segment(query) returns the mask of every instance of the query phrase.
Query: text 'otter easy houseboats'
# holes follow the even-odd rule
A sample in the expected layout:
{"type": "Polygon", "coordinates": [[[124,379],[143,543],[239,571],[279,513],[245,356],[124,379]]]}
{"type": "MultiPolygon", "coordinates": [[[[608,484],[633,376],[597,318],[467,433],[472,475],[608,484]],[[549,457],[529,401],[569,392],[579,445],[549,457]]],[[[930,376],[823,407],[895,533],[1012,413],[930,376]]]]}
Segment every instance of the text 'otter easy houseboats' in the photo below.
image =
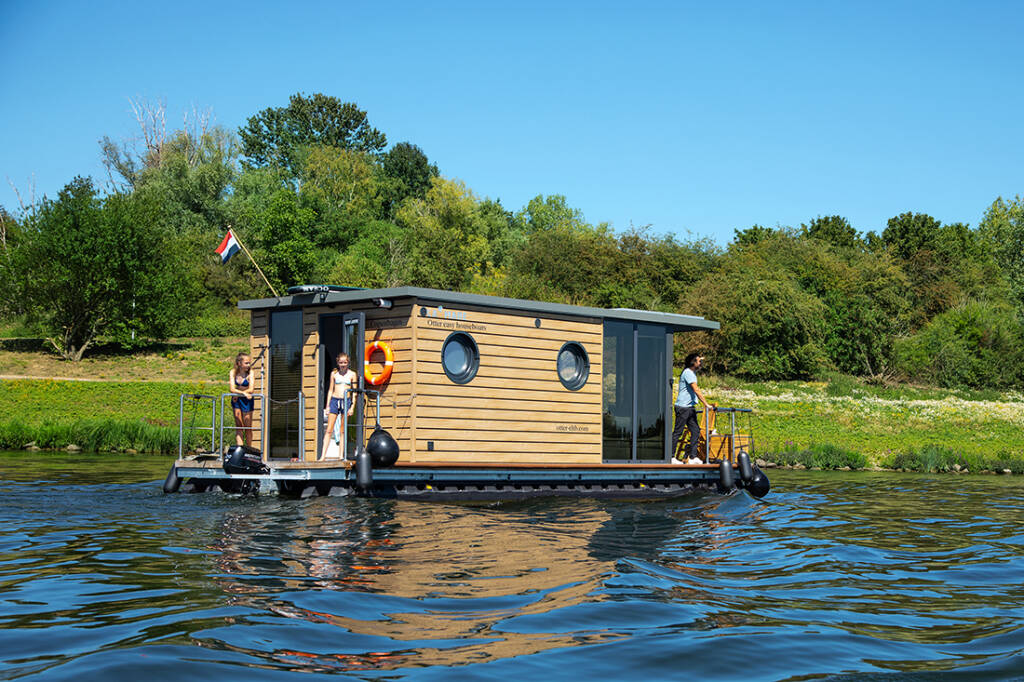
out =
{"type": "Polygon", "coordinates": [[[699,488],[728,489],[739,486],[760,497],[768,491],[768,480],[750,462],[752,439],[734,428],[738,410],[719,409],[719,430],[701,443],[701,464],[676,464],[670,451],[673,409],[672,362],[675,334],[718,329],[718,323],[700,317],[626,309],[602,309],[406,287],[370,290],[322,286],[293,287],[285,297],[243,301],[238,306],[251,312],[252,377],[256,384],[251,446],[225,446],[225,432],[234,444],[235,429],[225,405],[231,396],[181,396],[181,450],[164,486],[165,491],[201,491],[214,488],[237,492],[274,490],[285,495],[349,495],[443,499],[497,499],[549,495],[645,498],[676,496],[699,488]],[[348,354],[359,379],[345,395],[356,404],[351,419],[341,414],[335,432],[325,432],[324,413],[332,370],[339,353],[348,354]],[[209,434],[209,450],[191,454],[183,451],[198,429],[209,434]]]}

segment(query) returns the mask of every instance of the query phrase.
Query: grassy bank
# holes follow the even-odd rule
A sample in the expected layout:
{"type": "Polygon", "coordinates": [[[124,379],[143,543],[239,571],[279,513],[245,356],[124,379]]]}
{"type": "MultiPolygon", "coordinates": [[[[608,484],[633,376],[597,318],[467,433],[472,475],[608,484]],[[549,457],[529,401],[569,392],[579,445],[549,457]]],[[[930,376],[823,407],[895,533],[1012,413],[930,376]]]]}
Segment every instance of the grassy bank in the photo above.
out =
{"type": "Polygon", "coordinates": [[[754,410],[751,420],[758,456],[773,462],[827,468],[854,468],[877,467],[922,471],[988,471],[1024,473],[1024,394],[1014,393],[955,391],[908,386],[872,386],[845,376],[837,376],[828,381],[752,383],[725,377],[703,377],[701,381],[710,399],[724,406],[748,407],[754,410]]]}
{"type": "Polygon", "coordinates": [[[247,346],[247,338],[218,338],[210,339],[181,339],[144,344],[130,351],[113,344],[98,346],[79,363],[64,362],[40,339],[0,339],[0,449],[20,449],[29,444],[49,450],[76,446],[88,451],[176,452],[178,437],[178,396],[182,393],[219,394],[226,385],[227,374],[236,353],[247,346]]]}
{"type": "MultiPolygon", "coordinates": [[[[0,445],[0,449],[20,449],[31,443],[42,449],[63,449],[71,445],[90,451],[111,451],[170,452],[178,450],[178,400],[181,393],[212,393],[223,391],[221,382],[113,381],[84,381],[41,379],[0,379],[0,445]]],[[[208,419],[204,413],[197,422],[208,419]]]]}

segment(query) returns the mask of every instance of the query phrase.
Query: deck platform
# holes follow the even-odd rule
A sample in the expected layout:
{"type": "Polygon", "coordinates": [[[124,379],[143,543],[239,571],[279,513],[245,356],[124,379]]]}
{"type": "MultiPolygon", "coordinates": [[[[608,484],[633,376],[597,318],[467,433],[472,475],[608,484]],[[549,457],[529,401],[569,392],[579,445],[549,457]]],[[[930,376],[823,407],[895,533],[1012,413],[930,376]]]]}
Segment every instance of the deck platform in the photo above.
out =
{"type": "Polygon", "coordinates": [[[372,485],[366,489],[358,489],[354,462],[334,460],[311,462],[281,460],[268,462],[269,474],[226,474],[217,458],[199,461],[187,459],[176,461],[177,475],[203,490],[216,486],[236,493],[241,481],[259,481],[259,491],[302,497],[321,495],[457,500],[510,499],[543,496],[642,498],[674,497],[703,489],[714,490],[719,482],[718,464],[687,465],[662,463],[582,465],[520,462],[512,464],[399,463],[392,467],[373,469],[372,485]]]}

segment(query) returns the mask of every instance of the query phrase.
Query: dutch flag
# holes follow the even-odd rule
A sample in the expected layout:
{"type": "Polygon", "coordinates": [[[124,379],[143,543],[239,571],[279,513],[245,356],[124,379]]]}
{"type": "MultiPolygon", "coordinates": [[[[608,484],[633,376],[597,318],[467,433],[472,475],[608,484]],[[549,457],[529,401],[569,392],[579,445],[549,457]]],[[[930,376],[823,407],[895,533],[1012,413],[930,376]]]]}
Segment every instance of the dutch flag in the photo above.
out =
{"type": "Polygon", "coordinates": [[[238,242],[230,229],[229,229],[226,235],[220,245],[215,251],[221,258],[223,264],[227,263],[229,259],[239,251],[240,247],[238,242]]]}

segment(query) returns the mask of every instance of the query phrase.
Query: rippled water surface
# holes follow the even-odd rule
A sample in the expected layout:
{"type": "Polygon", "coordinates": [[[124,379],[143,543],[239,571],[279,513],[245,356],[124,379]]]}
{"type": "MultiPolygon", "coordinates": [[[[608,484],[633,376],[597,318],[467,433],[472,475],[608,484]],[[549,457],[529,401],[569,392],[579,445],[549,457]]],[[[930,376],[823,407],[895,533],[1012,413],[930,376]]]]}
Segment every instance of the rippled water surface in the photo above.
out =
{"type": "Polygon", "coordinates": [[[801,679],[847,675],[873,679],[933,679],[937,673],[985,679],[1024,678],[1024,481],[1007,477],[852,473],[770,472],[774,489],[767,498],[695,496],[659,503],[548,500],[490,506],[319,498],[303,500],[162,494],[160,484],[170,461],[140,458],[0,455],[0,678],[91,679],[247,679],[294,674],[372,679],[801,679]]]}

